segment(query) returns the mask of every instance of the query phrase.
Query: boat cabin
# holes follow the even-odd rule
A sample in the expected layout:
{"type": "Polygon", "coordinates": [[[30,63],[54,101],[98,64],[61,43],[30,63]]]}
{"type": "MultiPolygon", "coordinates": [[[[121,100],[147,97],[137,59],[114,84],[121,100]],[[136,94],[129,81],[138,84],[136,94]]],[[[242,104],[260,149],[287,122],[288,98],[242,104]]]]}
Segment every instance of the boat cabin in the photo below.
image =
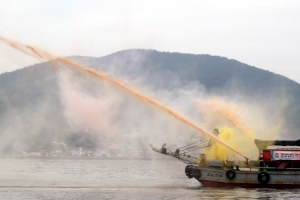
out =
{"type": "Polygon", "coordinates": [[[300,149],[296,148],[279,148],[275,149],[264,149],[261,158],[265,164],[266,165],[269,167],[275,167],[275,169],[297,168],[300,168],[300,149]]]}

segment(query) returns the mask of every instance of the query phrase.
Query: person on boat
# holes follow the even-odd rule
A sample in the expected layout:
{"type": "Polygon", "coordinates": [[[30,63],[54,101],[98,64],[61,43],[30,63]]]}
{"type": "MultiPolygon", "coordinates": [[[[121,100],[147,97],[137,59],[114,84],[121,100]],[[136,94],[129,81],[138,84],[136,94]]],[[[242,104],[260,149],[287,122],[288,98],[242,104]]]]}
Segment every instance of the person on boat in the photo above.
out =
{"type": "Polygon", "coordinates": [[[205,154],[200,154],[200,161],[198,165],[200,167],[207,167],[206,157],[205,154]]]}
{"type": "Polygon", "coordinates": [[[263,171],[263,168],[261,167],[265,167],[265,164],[263,160],[263,152],[260,152],[259,160],[260,162],[259,161],[260,165],[260,171],[263,171]]]}

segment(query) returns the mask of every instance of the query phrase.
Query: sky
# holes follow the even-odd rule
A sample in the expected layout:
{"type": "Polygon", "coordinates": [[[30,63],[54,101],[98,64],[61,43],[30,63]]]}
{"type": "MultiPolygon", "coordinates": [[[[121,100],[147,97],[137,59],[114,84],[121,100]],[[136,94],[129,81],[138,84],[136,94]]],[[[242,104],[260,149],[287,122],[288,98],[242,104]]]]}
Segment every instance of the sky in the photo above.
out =
{"type": "MultiPolygon", "coordinates": [[[[149,1],[133,0],[42,0],[0,0],[0,35],[17,41],[35,46],[60,56],[80,55],[98,57],[107,55],[121,50],[134,48],[149,49],[154,49],[158,51],[216,55],[237,60],[244,63],[279,74],[300,83],[300,58],[299,54],[300,44],[300,1],[296,0],[190,0],[181,1],[175,0],[170,1],[154,0],[149,1]]],[[[0,73],[13,71],[39,62],[20,53],[0,43],[0,73]]]]}

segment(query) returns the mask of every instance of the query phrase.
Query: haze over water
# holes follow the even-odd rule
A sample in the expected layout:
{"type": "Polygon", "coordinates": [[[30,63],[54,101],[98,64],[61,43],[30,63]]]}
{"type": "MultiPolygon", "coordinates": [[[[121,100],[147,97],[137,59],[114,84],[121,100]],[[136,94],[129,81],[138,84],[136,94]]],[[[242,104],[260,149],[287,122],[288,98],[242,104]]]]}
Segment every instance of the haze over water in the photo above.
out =
{"type": "Polygon", "coordinates": [[[59,64],[56,63],[55,59],[77,70],[81,73],[86,73],[91,75],[103,81],[106,81],[115,86],[127,92],[127,93],[143,102],[161,110],[169,114],[178,120],[191,127],[195,129],[201,133],[207,136],[216,141],[230,150],[242,156],[247,160],[249,159],[246,156],[242,154],[226,142],[223,140],[217,137],[211,133],[204,130],[203,128],[196,124],[191,120],[179,113],[166,106],[155,100],[137,91],[130,87],[125,85],[120,82],[109,77],[101,73],[85,67],[72,61],[65,58],[55,56],[43,50],[33,47],[29,45],[25,45],[16,41],[11,40],[0,36],[0,40],[5,43],[9,45],[15,49],[20,51],[27,55],[35,57],[38,59],[43,60],[50,61],[53,67],[60,68],[59,64]]]}
{"type": "MultiPolygon", "coordinates": [[[[53,159],[45,160],[25,160],[27,159],[15,160],[11,159],[3,160],[0,165],[1,169],[0,194],[3,199],[81,199],[186,199],[200,199],[204,198],[219,199],[247,199],[270,198],[297,198],[298,196],[294,194],[295,190],[288,191],[260,190],[232,189],[218,189],[204,188],[194,179],[188,179],[183,173],[185,165],[177,161],[165,161],[165,157],[158,160],[112,160],[57,160],[53,159]]],[[[181,115],[156,101],[143,95],[113,79],[106,77],[99,73],[86,68],[66,59],[58,57],[60,61],[79,70],[86,72],[115,85],[142,101],[155,106],[176,118],[182,122],[215,139],[218,139],[181,115]]],[[[20,44],[9,42],[12,46],[24,52],[41,59],[52,60],[54,57],[46,52],[39,50],[27,45],[20,48],[20,44]]],[[[222,144],[234,151],[236,150],[219,140],[222,144]]],[[[55,67],[61,67],[53,62],[55,67]]]]}

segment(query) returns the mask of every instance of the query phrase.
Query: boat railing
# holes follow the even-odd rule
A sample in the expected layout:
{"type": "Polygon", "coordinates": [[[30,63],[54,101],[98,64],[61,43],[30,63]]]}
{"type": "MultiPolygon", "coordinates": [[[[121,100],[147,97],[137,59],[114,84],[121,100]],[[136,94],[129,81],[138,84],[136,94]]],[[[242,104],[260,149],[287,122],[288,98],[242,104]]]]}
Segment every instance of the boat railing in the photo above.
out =
{"type": "Polygon", "coordinates": [[[278,169],[275,167],[242,167],[238,169],[241,171],[281,171],[279,172],[286,171],[299,171],[300,173],[300,168],[292,168],[278,169]]]}

